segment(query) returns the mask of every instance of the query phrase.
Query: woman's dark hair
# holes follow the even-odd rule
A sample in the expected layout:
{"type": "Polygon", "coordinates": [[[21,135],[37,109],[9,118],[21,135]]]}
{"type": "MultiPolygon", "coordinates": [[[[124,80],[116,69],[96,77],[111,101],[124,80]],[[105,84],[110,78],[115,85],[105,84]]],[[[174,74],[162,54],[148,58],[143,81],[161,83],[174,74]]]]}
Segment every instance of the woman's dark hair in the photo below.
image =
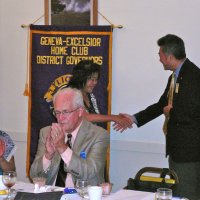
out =
{"type": "Polygon", "coordinates": [[[100,74],[101,66],[95,63],[91,60],[82,60],[73,68],[72,77],[69,82],[68,86],[73,88],[82,89],[85,85],[87,81],[87,80],[91,78],[92,74],[97,73],[98,75],[98,79],[100,78],[100,74]]]}

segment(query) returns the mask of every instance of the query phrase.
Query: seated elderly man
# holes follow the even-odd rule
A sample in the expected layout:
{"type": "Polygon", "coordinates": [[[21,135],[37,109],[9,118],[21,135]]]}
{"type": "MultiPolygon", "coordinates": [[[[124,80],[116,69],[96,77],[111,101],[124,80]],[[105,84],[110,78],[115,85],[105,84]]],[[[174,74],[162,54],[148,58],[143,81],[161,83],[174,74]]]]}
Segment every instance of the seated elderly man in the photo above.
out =
{"type": "Polygon", "coordinates": [[[30,174],[31,178],[38,176],[44,176],[48,178],[46,184],[64,187],[73,187],[77,179],[88,179],[90,185],[96,185],[104,182],[104,172],[107,148],[108,148],[110,140],[109,135],[104,129],[93,124],[85,120],[83,116],[84,109],[83,99],[80,90],[69,88],[64,88],[56,93],[53,98],[54,109],[54,113],[57,119],[57,123],[54,123],[50,126],[41,129],[38,147],[35,159],[31,166],[30,174]]]}

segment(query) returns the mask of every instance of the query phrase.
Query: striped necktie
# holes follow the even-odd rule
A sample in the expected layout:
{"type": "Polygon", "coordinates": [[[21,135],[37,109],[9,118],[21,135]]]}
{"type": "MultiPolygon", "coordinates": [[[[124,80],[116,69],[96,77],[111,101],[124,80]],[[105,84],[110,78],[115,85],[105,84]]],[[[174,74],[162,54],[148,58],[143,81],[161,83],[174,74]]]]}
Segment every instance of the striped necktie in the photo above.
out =
{"type": "MultiPolygon", "coordinates": [[[[173,105],[173,97],[175,85],[175,74],[173,71],[171,80],[170,85],[170,86],[168,94],[168,105],[173,105]]],[[[166,136],[167,132],[167,126],[170,116],[168,115],[169,116],[165,116],[165,119],[163,127],[163,131],[166,136]]]]}
{"type": "MultiPolygon", "coordinates": [[[[67,173],[64,169],[64,162],[62,158],[61,159],[59,169],[55,185],[61,187],[65,187],[65,184],[67,173]]],[[[71,149],[72,145],[71,141],[72,135],[70,134],[68,134],[67,137],[68,138],[66,143],[67,143],[69,148],[71,149]]]]}

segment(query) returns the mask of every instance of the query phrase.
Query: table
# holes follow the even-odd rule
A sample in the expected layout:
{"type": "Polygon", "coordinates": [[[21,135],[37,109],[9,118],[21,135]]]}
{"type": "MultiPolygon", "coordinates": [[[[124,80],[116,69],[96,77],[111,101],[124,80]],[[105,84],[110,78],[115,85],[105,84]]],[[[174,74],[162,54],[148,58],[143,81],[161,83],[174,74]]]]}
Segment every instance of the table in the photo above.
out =
{"type": "MultiPolygon", "coordinates": [[[[154,200],[155,196],[155,194],[153,193],[137,191],[129,190],[123,190],[124,189],[117,191],[117,192],[110,195],[104,196],[103,195],[102,200],[154,200]]],[[[12,187],[17,191],[28,192],[33,192],[34,190],[34,185],[30,183],[18,182],[12,187]]],[[[81,200],[81,198],[78,194],[74,195],[63,195],[61,199],[62,200],[81,200]]],[[[54,186],[50,186],[48,190],[59,191],[57,190],[63,191],[63,188],[56,187],[54,186]]]]}
{"type": "Polygon", "coordinates": [[[120,190],[112,194],[107,197],[106,197],[102,199],[109,200],[154,200],[155,198],[155,193],[145,192],[138,191],[132,190],[127,190],[121,189],[123,190],[120,190]]]}
{"type": "MultiPolygon", "coordinates": [[[[155,198],[155,193],[137,191],[133,190],[126,190],[122,189],[110,195],[104,196],[103,195],[102,200],[154,200],[155,198]]],[[[13,187],[16,191],[27,192],[33,193],[34,189],[34,185],[30,183],[26,183],[18,181],[13,187]]],[[[82,200],[80,196],[78,194],[74,194],[68,195],[69,194],[64,194],[61,198],[60,200],[82,200]]],[[[49,189],[47,190],[60,191],[58,190],[63,191],[63,188],[61,188],[54,186],[49,186],[49,189]]],[[[6,195],[0,195],[0,200],[1,200],[6,197],[4,196],[6,195]]],[[[176,200],[176,198],[173,198],[173,200],[176,200]]]]}

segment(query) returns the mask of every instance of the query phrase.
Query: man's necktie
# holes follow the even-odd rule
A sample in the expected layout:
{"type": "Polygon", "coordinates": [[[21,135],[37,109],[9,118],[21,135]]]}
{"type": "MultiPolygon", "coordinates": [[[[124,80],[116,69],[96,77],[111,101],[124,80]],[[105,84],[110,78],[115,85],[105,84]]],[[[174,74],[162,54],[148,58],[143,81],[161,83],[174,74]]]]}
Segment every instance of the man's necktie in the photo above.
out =
{"type": "MultiPolygon", "coordinates": [[[[57,186],[64,187],[65,187],[65,183],[67,174],[68,173],[64,171],[64,162],[62,158],[61,159],[59,169],[55,185],[57,186]]],[[[68,134],[67,137],[68,138],[66,143],[67,143],[69,148],[71,149],[72,146],[71,141],[72,135],[70,134],[68,134]]]]}
{"type": "MultiPolygon", "coordinates": [[[[175,73],[173,72],[170,84],[170,86],[168,94],[168,105],[173,104],[173,96],[175,85],[175,73]]],[[[165,119],[163,127],[163,131],[166,136],[167,132],[167,126],[169,119],[170,116],[168,115],[169,116],[165,116],[165,119]]]]}

